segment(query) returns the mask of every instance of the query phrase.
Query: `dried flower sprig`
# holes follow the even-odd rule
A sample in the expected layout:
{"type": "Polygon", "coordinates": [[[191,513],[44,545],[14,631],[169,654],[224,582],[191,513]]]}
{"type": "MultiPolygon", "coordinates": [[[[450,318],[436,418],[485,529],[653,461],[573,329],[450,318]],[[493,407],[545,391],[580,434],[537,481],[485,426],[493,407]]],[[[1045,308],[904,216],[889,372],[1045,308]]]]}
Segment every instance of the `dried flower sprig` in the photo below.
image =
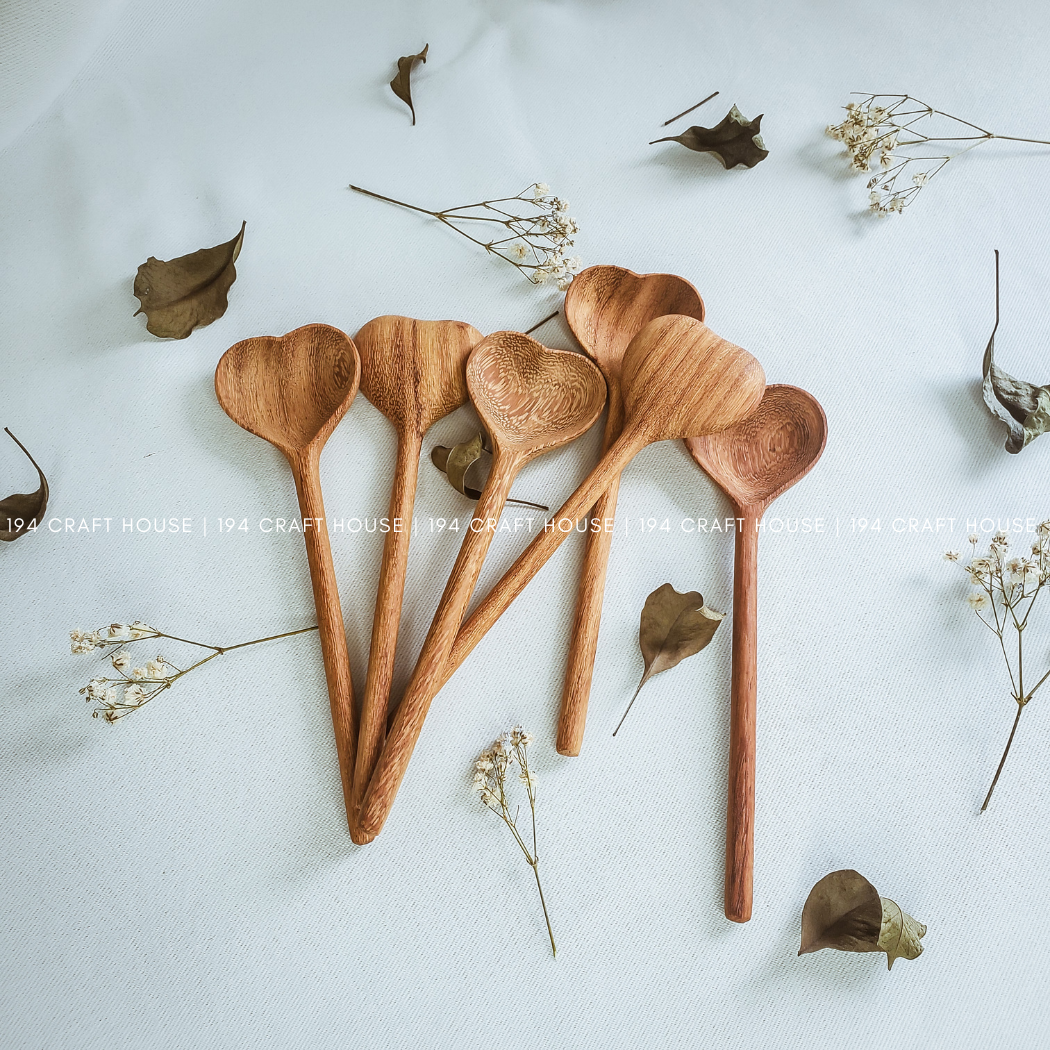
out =
{"type": "MultiPolygon", "coordinates": [[[[1009,674],[1012,698],[1016,702],[1017,710],[1006,746],[981,809],[986,810],[1007,758],[1023,711],[1035,692],[1050,676],[1050,669],[1029,690],[1025,688],[1023,639],[1034,603],[1050,579],[1050,519],[1039,525],[1028,555],[1021,557],[1009,557],[1009,539],[1003,531],[995,534],[986,555],[976,557],[977,535],[967,537],[972,549],[971,561],[963,568],[975,589],[968,596],[968,603],[978,617],[997,637],[1009,674]],[[1012,663],[1006,643],[1010,627],[1016,636],[1016,658],[1012,663]]],[[[961,553],[950,550],[944,553],[945,560],[958,564],[961,553]]]]}
{"type": "Polygon", "coordinates": [[[72,654],[84,654],[101,650],[104,656],[109,649],[116,648],[109,660],[118,677],[95,676],[80,692],[89,703],[95,701],[97,705],[92,711],[92,716],[113,723],[142,707],[161,692],[169,688],[180,678],[218,656],[248,646],[318,630],[314,626],[224,647],[189,640],[160,631],[139,620],[129,624],[116,623],[91,632],[76,629],[70,633],[72,654]],[[143,666],[132,666],[131,656],[125,646],[133,642],[161,638],[211,650],[211,654],[184,668],[179,668],[161,655],[146,661],[143,666]]]}
{"type": "Polygon", "coordinates": [[[479,793],[481,802],[505,822],[533,871],[539,894],[553,955],[556,956],[556,948],[538,871],[538,856],[535,812],[536,794],[536,775],[529,769],[527,749],[533,738],[518,725],[498,737],[490,747],[483,750],[475,763],[472,788],[479,793]],[[530,850],[517,826],[517,806],[512,816],[507,795],[508,779],[513,776],[513,766],[518,768],[517,780],[524,784],[530,806],[532,846],[530,850]]]}
{"type": "Polygon", "coordinates": [[[348,188],[372,197],[432,216],[495,256],[515,266],[534,284],[541,285],[553,280],[561,290],[566,289],[581,265],[580,257],[568,255],[578,229],[576,221],[568,215],[568,202],[552,194],[545,183],[534,183],[512,197],[488,200],[437,211],[426,209],[353,185],[348,188]],[[485,224],[495,228],[492,238],[484,239],[485,224]],[[479,234],[475,237],[467,227],[479,234]]]}
{"type": "Polygon", "coordinates": [[[965,120],[936,109],[906,94],[857,94],[864,100],[850,102],[844,107],[848,116],[840,124],[827,126],[826,133],[845,145],[853,171],[868,172],[877,165],[878,171],[867,183],[870,210],[877,215],[900,213],[950,160],[992,139],[1048,145],[1048,141],[997,134],[965,120]],[[970,143],[953,153],[930,152],[926,149],[931,143],[970,143]],[[953,134],[960,126],[971,129],[978,134],[953,134]]]}

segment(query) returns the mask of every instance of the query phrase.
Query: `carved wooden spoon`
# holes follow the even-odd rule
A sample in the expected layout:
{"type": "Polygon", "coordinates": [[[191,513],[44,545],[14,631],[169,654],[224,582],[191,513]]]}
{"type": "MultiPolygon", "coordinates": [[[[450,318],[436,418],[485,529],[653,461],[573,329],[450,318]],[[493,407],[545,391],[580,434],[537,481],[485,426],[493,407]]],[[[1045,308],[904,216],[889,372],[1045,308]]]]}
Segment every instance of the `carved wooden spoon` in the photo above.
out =
{"type": "Polygon", "coordinates": [[[354,343],[340,330],[321,324],[310,324],[280,337],[255,337],[235,344],[220,358],[215,375],[215,390],[223,410],[241,427],[273,444],[286,456],[295,479],[314,594],[348,822],[352,824],[351,797],[355,744],[352,686],[346,640],[325,518],[319,473],[319,459],[322,448],[357,394],[361,366],[354,343]]]}
{"type": "MultiPolygon", "coordinates": [[[[632,338],[653,318],[670,314],[686,315],[704,321],[704,302],[691,283],[670,273],[640,275],[618,266],[600,265],[584,269],[570,284],[564,303],[565,318],[580,344],[602,371],[608,387],[608,410],[603,441],[603,454],[622,433],[624,411],[620,383],[623,356],[632,338]]],[[[615,518],[619,481],[616,476],[588,515],[601,523],[597,531],[587,531],[576,609],[570,637],[570,646],[557,735],[557,751],[564,755],[579,756],[583,739],[600,624],[606,574],[613,533],[611,523],[615,518]]]]}
{"type": "Polygon", "coordinates": [[[826,417],[815,397],[800,388],[780,384],[768,386],[755,414],[721,433],[690,437],[685,441],[694,459],[727,495],[742,522],[735,541],[731,710],[725,894],[725,914],[731,921],[746,922],[752,915],[753,892],[756,704],[757,682],[757,562],[758,524],[771,502],[807,474],[820,457],[826,444],[826,417]]]}
{"type": "MultiPolygon", "coordinates": [[[[460,321],[421,321],[390,315],[370,320],[354,337],[361,360],[361,391],[394,425],[398,433],[397,458],[389,511],[390,529],[386,534],[373,625],[367,675],[362,702],[351,808],[359,807],[383,743],[407,567],[413,509],[423,436],[434,423],[469,400],[465,372],[469,352],[483,339],[479,330],[460,321]]],[[[352,824],[351,835],[360,845],[371,840],[373,836],[352,824]]]]}
{"type": "Polygon", "coordinates": [[[607,391],[600,372],[584,355],[547,348],[525,335],[503,331],[485,338],[472,350],[467,367],[467,384],[475,407],[494,446],[492,468],[434,618],[408,688],[399,705],[359,813],[360,826],[367,832],[377,834],[389,813],[432,700],[439,688],[450,650],[470,600],[514,477],[528,461],[580,437],[595,421],[604,406],[607,391]]]}

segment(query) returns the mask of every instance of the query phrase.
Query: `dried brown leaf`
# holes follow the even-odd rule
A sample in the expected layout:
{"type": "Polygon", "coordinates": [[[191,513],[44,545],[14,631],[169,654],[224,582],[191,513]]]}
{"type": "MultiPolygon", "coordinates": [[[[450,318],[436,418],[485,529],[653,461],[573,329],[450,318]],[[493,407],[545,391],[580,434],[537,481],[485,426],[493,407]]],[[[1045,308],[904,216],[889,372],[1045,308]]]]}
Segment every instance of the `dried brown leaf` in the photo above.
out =
{"type": "Polygon", "coordinates": [[[411,96],[411,73],[413,65],[417,60],[425,63],[429,47],[427,43],[419,54],[401,57],[397,61],[397,75],[390,81],[390,86],[396,96],[409,106],[412,116],[412,125],[416,122],[414,107],[411,96]]]}
{"type": "Polygon", "coordinates": [[[228,305],[228,292],[236,278],[235,262],[240,252],[246,223],[242,222],[241,231],[228,242],[168,261],[163,261],[151,256],[138,270],[134,284],[134,293],[141,303],[138,313],[146,313],[147,330],[159,337],[181,339],[187,337],[195,327],[205,326],[224,315],[228,305]]]}
{"type": "Polygon", "coordinates": [[[735,104],[724,119],[712,128],[692,126],[678,136],[671,136],[653,140],[650,144],[667,141],[677,142],[694,151],[714,153],[727,169],[740,165],[752,168],[769,155],[759,132],[763,113],[751,121],[744,117],[735,104]]]}
{"type": "MultiPolygon", "coordinates": [[[[471,486],[467,480],[468,473],[477,465],[474,475],[483,485],[489,471],[482,469],[483,457],[491,458],[491,451],[485,447],[484,435],[480,432],[474,438],[450,448],[443,446],[436,446],[432,449],[431,456],[432,461],[439,470],[446,474],[453,487],[468,498],[476,501],[482,494],[481,489],[471,486]]],[[[507,503],[547,511],[549,507],[528,501],[508,497],[507,503]]]]}
{"type": "Polygon", "coordinates": [[[0,541],[13,541],[33,528],[38,527],[46,511],[49,495],[49,487],[45,476],[39,466],[28,451],[6,426],[5,431],[19,447],[37,470],[40,484],[34,493],[16,493],[0,500],[0,541]]]}
{"type": "Polygon", "coordinates": [[[615,736],[631,708],[640,690],[652,676],[675,666],[686,658],[700,651],[708,645],[725,615],[705,606],[702,595],[698,592],[679,593],[668,583],[658,588],[647,597],[640,619],[639,643],[644,662],[644,672],[635,693],[614,732],[615,736]]]}
{"type": "Polygon", "coordinates": [[[922,951],[920,940],[926,933],[926,926],[917,922],[890,899],[880,897],[873,885],[855,870],[843,869],[829,874],[815,884],[808,897],[802,912],[800,956],[827,948],[863,953],[882,951],[887,954],[889,969],[897,958],[915,959],[922,951]]]}

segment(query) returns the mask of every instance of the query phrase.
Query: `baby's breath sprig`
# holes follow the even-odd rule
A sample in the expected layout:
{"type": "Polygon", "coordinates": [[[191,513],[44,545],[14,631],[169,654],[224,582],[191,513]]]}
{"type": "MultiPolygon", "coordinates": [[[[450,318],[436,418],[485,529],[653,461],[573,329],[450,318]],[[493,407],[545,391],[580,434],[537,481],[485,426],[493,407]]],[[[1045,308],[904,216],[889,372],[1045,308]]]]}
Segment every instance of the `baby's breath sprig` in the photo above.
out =
{"type": "Polygon", "coordinates": [[[529,768],[527,748],[534,738],[519,725],[498,737],[490,747],[483,750],[475,763],[472,788],[479,793],[481,802],[507,825],[534,874],[553,953],[556,957],[556,948],[538,871],[538,856],[535,812],[536,794],[536,776],[529,768]],[[508,778],[512,775],[515,764],[518,769],[517,779],[525,786],[531,813],[531,832],[532,846],[530,850],[516,824],[518,809],[512,814],[507,796],[508,778]]]}
{"type": "Polygon", "coordinates": [[[108,658],[118,677],[96,676],[80,692],[89,703],[95,701],[97,705],[92,711],[92,717],[101,718],[111,724],[142,707],[161,692],[169,688],[180,678],[218,656],[247,646],[318,630],[314,626],[224,647],[189,640],[160,631],[139,620],[129,624],[115,623],[91,632],[76,629],[70,633],[72,654],[85,654],[101,650],[104,657],[111,648],[118,650],[108,658]],[[130,643],[160,638],[212,650],[210,655],[181,669],[161,655],[146,661],[143,666],[132,667],[131,655],[125,647],[130,643]]]}
{"type": "MultiPolygon", "coordinates": [[[[1012,698],[1016,702],[1017,710],[1006,746],[981,809],[986,810],[1007,758],[1023,711],[1035,692],[1050,676],[1050,669],[1029,689],[1025,689],[1023,639],[1035,601],[1050,579],[1050,519],[1039,525],[1029,553],[1023,557],[1009,556],[1009,539],[1005,533],[997,532],[993,537],[987,554],[977,557],[978,535],[969,535],[972,556],[964,571],[975,588],[966,599],[978,617],[997,637],[1009,674],[1012,698]],[[1016,636],[1016,658],[1012,662],[1006,643],[1010,627],[1016,636]]],[[[944,553],[945,560],[958,564],[961,553],[950,550],[944,553]]]]}
{"type": "Polygon", "coordinates": [[[998,134],[930,106],[906,94],[857,94],[864,100],[850,102],[844,107],[847,115],[841,124],[827,126],[826,133],[845,145],[853,171],[869,172],[875,164],[878,172],[867,182],[870,211],[881,216],[902,211],[950,160],[992,139],[1048,145],[1049,141],[998,134]],[[953,153],[926,149],[933,143],[970,143],[953,153]],[[951,134],[967,127],[978,134],[951,134]]]}
{"type": "Polygon", "coordinates": [[[514,265],[534,284],[542,285],[552,279],[560,290],[566,289],[581,265],[579,256],[569,256],[578,228],[576,221],[568,215],[568,202],[552,194],[546,183],[534,183],[512,197],[488,200],[436,211],[423,208],[353,185],[348,188],[372,197],[432,216],[495,256],[514,265]],[[486,225],[493,234],[486,240],[486,225]]]}

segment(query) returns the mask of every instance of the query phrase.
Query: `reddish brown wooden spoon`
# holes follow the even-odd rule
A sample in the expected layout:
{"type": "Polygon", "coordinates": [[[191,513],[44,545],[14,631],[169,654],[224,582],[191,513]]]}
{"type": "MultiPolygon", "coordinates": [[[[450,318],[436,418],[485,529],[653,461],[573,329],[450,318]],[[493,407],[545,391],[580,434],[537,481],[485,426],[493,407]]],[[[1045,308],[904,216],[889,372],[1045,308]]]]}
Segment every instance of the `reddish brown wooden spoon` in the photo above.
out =
{"type": "MultiPolygon", "coordinates": [[[[573,280],[565,296],[564,312],[567,322],[580,344],[602,371],[608,387],[608,408],[602,451],[607,451],[621,434],[624,419],[621,374],[624,353],[634,336],[653,318],[670,314],[686,315],[704,321],[704,303],[695,288],[683,278],[668,274],[638,274],[618,266],[600,265],[586,268],[573,280]]],[[[620,476],[615,477],[589,513],[589,518],[602,524],[587,532],[557,733],[557,751],[564,755],[579,756],[583,739],[600,624],[606,574],[612,539],[620,476]]]]}
{"type": "Polygon", "coordinates": [[[280,337],[256,337],[237,343],[222,356],[215,372],[215,390],[223,410],[241,427],[273,444],[285,455],[292,470],[300,506],[337,747],[348,824],[352,824],[351,795],[355,750],[352,685],[344,627],[326,524],[319,473],[319,460],[322,448],[357,394],[361,366],[355,345],[342,331],[323,324],[309,324],[280,337]]]}
{"type": "Polygon", "coordinates": [[[758,524],[771,502],[807,474],[820,457],[826,444],[827,417],[814,397],[800,388],[781,384],[768,386],[755,414],[721,433],[687,438],[686,443],[694,459],[727,495],[741,520],[735,543],[730,744],[725,893],[725,916],[735,922],[747,922],[752,915],[753,898],[756,703],[757,689],[757,570],[758,524]]]}
{"type": "MultiPolygon", "coordinates": [[[[385,537],[366,681],[362,701],[352,801],[355,810],[360,805],[383,744],[407,567],[413,509],[423,436],[434,423],[469,400],[465,374],[468,355],[483,337],[472,325],[457,321],[421,321],[389,314],[369,321],[354,337],[361,359],[361,392],[394,424],[398,434],[397,458],[389,512],[391,527],[385,537]]],[[[373,837],[353,823],[350,835],[359,845],[370,841],[373,837]]]]}

